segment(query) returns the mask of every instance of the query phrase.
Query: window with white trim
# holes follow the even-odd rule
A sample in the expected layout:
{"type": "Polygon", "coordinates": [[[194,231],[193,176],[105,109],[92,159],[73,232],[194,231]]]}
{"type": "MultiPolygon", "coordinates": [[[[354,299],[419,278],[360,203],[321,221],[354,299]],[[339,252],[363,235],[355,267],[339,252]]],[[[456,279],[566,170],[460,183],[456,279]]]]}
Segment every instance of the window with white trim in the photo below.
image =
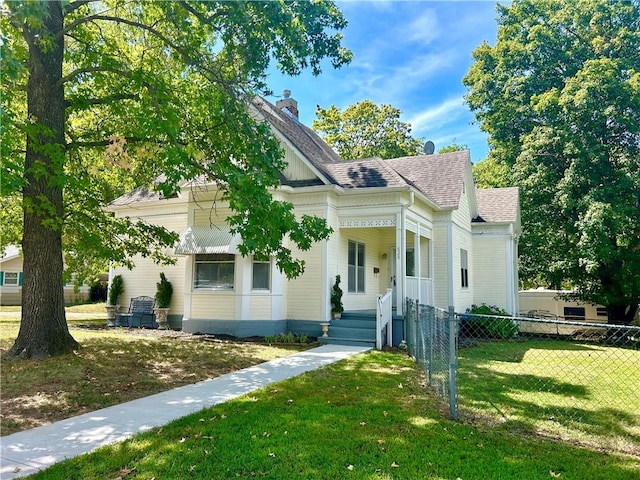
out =
{"type": "Polygon", "coordinates": [[[19,286],[19,273],[17,272],[4,272],[4,285],[7,286],[19,286]]]}
{"type": "Polygon", "coordinates": [[[195,254],[194,289],[206,289],[231,290],[234,288],[235,268],[235,255],[231,254],[195,254]]]}
{"type": "Polygon", "coordinates": [[[468,267],[468,252],[464,249],[460,249],[460,262],[461,268],[460,266],[461,276],[461,287],[465,288],[469,288],[468,267]]]}
{"type": "Polygon", "coordinates": [[[254,259],[252,269],[252,290],[259,290],[270,291],[270,283],[271,263],[268,261],[259,261],[254,259]]]}
{"type": "Polygon", "coordinates": [[[365,292],[365,244],[353,241],[348,241],[348,292],[355,293],[360,293],[365,292]]]}

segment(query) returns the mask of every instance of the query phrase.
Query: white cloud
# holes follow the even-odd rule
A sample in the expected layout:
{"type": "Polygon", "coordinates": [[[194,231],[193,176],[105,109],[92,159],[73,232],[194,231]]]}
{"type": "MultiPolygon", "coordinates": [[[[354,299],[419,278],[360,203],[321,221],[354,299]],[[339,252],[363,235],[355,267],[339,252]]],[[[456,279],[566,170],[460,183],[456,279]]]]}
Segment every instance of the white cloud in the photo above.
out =
{"type": "Polygon", "coordinates": [[[468,114],[468,110],[463,101],[463,97],[453,97],[445,100],[437,106],[431,107],[415,114],[407,120],[412,126],[413,132],[421,132],[427,130],[433,131],[441,128],[446,125],[454,122],[462,116],[468,114]]]}

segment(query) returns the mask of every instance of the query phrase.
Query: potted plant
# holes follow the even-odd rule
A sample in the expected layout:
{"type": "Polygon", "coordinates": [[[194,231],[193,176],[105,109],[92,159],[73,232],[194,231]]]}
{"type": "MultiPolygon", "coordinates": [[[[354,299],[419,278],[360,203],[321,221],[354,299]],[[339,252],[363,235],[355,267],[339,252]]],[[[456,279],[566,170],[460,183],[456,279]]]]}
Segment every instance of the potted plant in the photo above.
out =
{"type": "Polygon", "coordinates": [[[123,279],[121,275],[117,275],[112,278],[108,293],[108,303],[105,308],[107,312],[107,326],[115,326],[115,316],[119,309],[119,299],[124,291],[124,286],[123,279]]]}
{"type": "Polygon", "coordinates": [[[157,289],[155,297],[156,301],[156,306],[155,310],[156,316],[156,320],[160,329],[166,329],[168,326],[167,321],[168,313],[173,292],[173,288],[171,282],[167,280],[165,275],[162,271],[160,274],[160,282],[157,283],[157,289]]]}
{"type": "Polygon", "coordinates": [[[342,302],[342,298],[343,292],[340,286],[341,277],[338,274],[335,279],[335,282],[332,287],[330,299],[331,303],[331,311],[335,320],[341,318],[341,315],[344,310],[342,302]]]}

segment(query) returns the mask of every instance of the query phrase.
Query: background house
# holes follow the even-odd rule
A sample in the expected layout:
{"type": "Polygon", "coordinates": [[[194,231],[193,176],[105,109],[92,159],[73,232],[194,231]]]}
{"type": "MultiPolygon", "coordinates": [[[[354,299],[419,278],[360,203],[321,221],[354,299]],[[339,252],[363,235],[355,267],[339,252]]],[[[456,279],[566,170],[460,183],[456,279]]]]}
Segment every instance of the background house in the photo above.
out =
{"type": "MultiPolygon", "coordinates": [[[[15,246],[6,247],[0,260],[0,305],[22,305],[23,261],[19,247],[15,246]]],[[[90,288],[85,285],[75,288],[72,282],[64,285],[64,293],[65,303],[69,304],[85,302],[89,300],[89,296],[90,288]]]]}
{"type": "Polygon", "coordinates": [[[232,236],[224,220],[230,212],[217,200],[215,186],[185,181],[178,195],[165,199],[157,192],[141,188],[117,199],[108,207],[117,215],[143,219],[180,233],[180,239],[173,252],[178,262],[173,266],[156,266],[149,259],[135,258],[135,270],[117,269],[111,273],[123,275],[125,287],[123,305],[131,297],[154,294],[153,285],[162,270],[175,287],[170,316],[171,325],[192,332],[226,333],[240,336],[272,334],[287,331],[320,334],[320,322],[330,321],[330,289],[337,274],[343,279],[345,312],[374,312],[378,296],[390,290],[397,323],[400,327],[406,297],[445,308],[451,304],[460,312],[473,303],[491,302],[514,314],[518,312],[517,244],[520,231],[518,190],[513,188],[479,191],[474,187],[468,151],[385,160],[374,158],[343,161],[320,137],[297,120],[297,104],[290,97],[273,105],[260,97],[250,106],[256,118],[267,122],[284,149],[286,167],[282,173],[282,185],[272,193],[276,199],[293,203],[296,215],[309,214],[325,218],[334,232],[328,240],[314,245],[308,252],[293,252],[307,262],[304,275],[289,282],[277,269],[273,260],[263,262],[240,256],[236,248],[241,239],[232,236]]]}

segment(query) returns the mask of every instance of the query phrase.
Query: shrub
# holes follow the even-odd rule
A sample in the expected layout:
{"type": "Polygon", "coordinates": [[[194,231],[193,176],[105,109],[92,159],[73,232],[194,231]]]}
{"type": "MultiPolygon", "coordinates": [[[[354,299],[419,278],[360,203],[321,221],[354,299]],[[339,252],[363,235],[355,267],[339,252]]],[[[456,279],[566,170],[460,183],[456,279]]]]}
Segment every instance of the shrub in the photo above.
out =
{"type": "Polygon", "coordinates": [[[118,305],[119,299],[124,291],[124,284],[123,279],[121,275],[116,275],[112,279],[108,294],[108,301],[109,305],[114,306],[118,305]]]}
{"type": "Polygon", "coordinates": [[[331,313],[342,313],[344,310],[342,302],[342,298],[343,292],[340,286],[341,279],[340,275],[336,275],[335,282],[332,287],[330,299],[331,301],[331,313]]]}
{"type": "Polygon", "coordinates": [[[461,325],[461,335],[468,337],[502,339],[512,338],[516,336],[519,330],[519,324],[508,318],[495,318],[498,317],[511,317],[509,313],[495,305],[491,306],[484,303],[480,305],[473,305],[466,309],[465,315],[463,315],[461,325]]]}
{"type": "Polygon", "coordinates": [[[160,282],[157,283],[157,289],[155,299],[156,297],[157,307],[162,308],[168,308],[170,305],[173,292],[172,284],[167,279],[163,271],[160,274],[160,282]]]}

